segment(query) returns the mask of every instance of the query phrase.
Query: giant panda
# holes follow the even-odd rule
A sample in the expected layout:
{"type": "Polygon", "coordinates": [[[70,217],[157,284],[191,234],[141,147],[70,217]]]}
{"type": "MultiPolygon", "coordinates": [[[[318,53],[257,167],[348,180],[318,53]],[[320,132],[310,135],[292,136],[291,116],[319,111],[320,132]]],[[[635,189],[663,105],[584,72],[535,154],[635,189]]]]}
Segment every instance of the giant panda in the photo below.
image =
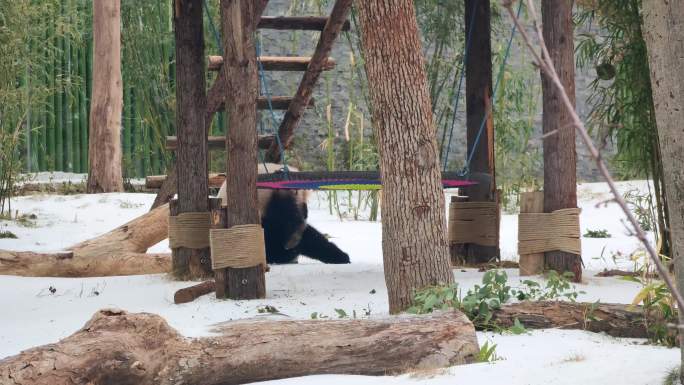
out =
{"type": "MultiPolygon", "coordinates": [[[[274,264],[296,263],[298,255],[303,255],[330,264],[345,264],[350,263],[349,256],[332,243],[321,233],[307,223],[308,211],[307,203],[308,192],[304,190],[275,190],[259,189],[257,193],[261,222],[264,232],[267,263],[274,264]]],[[[261,163],[258,167],[258,174],[277,172],[283,167],[279,164],[261,163]]],[[[223,205],[227,202],[226,184],[224,181],[217,196],[222,199],[223,205]]],[[[290,171],[299,171],[293,167],[288,167],[290,171]]]]}

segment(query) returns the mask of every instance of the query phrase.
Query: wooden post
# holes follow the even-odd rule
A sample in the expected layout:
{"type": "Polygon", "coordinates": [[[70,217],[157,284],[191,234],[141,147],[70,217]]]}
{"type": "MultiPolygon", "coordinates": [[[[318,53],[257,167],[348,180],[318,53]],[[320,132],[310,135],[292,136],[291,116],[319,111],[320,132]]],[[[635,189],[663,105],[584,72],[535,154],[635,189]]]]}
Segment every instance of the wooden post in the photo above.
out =
{"type": "MultiPolygon", "coordinates": [[[[570,114],[563,104],[559,95],[559,91],[548,77],[542,73],[543,109],[543,133],[547,135],[543,142],[544,164],[544,212],[550,212],[561,209],[577,207],[575,133],[570,114]]],[[[541,2],[543,34],[556,70],[573,104],[575,99],[574,48],[572,15],[573,0],[546,0],[541,2]]],[[[555,270],[560,273],[568,271],[573,272],[577,282],[581,281],[582,274],[581,257],[567,252],[555,251],[545,253],[546,265],[548,269],[555,270]]]]}
{"type": "MultiPolygon", "coordinates": [[[[520,255],[519,264],[519,275],[524,276],[535,275],[543,273],[544,267],[544,253],[535,253],[533,254],[520,255]]],[[[520,213],[544,213],[544,195],[543,191],[535,191],[521,193],[520,200],[520,213]]]]}
{"type": "MultiPolygon", "coordinates": [[[[493,118],[490,112],[492,105],[492,68],[491,45],[491,12],[489,0],[465,0],[465,14],[466,36],[470,36],[471,41],[466,57],[466,111],[467,141],[468,155],[474,153],[470,166],[471,172],[483,173],[491,176],[490,183],[482,184],[464,189],[471,202],[492,202],[496,200],[495,166],[494,149],[494,133],[493,118]],[[484,131],[476,144],[477,137],[486,116],[484,131]],[[470,31],[473,12],[475,20],[470,31]]],[[[500,251],[498,246],[484,246],[476,244],[468,244],[455,248],[461,250],[463,258],[467,264],[486,263],[499,258],[500,251]]]]}
{"type": "MultiPolygon", "coordinates": [[[[204,117],[206,108],[205,74],[202,0],[175,0],[174,11],[174,25],[176,44],[176,119],[178,142],[176,167],[177,171],[177,186],[178,200],[171,205],[171,216],[188,212],[208,212],[208,155],[207,135],[204,117]]],[[[212,276],[209,247],[202,249],[177,248],[173,250],[173,271],[176,278],[183,279],[196,279],[212,276]]]]}
{"type": "MultiPolygon", "coordinates": [[[[88,193],[98,193],[124,191],[121,166],[122,160],[122,154],[120,134],[121,130],[121,117],[123,98],[122,80],[121,75],[120,0],[99,0],[93,2],[93,65],[92,94],[90,112],[89,161],[87,188],[88,193]]],[[[58,162],[62,161],[61,153],[58,156],[58,162]]],[[[58,140],[62,139],[58,131],[58,140]]],[[[57,148],[61,152],[61,144],[57,148]]],[[[62,99],[67,98],[63,93],[62,99]]]]}
{"type": "MultiPolygon", "coordinates": [[[[449,245],[450,253],[450,257],[452,266],[463,266],[465,263],[465,256],[467,253],[467,244],[455,243],[450,242],[449,245]]],[[[451,196],[451,203],[468,202],[470,197],[465,196],[451,196]]],[[[450,218],[451,217],[447,217],[447,223],[450,223],[450,218]]],[[[449,216],[451,215],[451,210],[449,207],[449,216]]],[[[450,231],[448,228],[448,233],[450,231]]]]}
{"type": "MultiPolygon", "coordinates": [[[[251,0],[221,0],[221,13],[223,30],[224,64],[222,68],[226,81],[226,109],[229,117],[226,129],[226,148],[227,160],[226,175],[231,175],[227,180],[227,209],[225,227],[229,228],[237,225],[260,224],[257,201],[256,185],[258,160],[257,133],[256,127],[257,73],[256,52],[253,37],[256,25],[256,4],[251,0]]],[[[265,298],[265,274],[263,265],[246,268],[231,268],[216,270],[215,274],[217,298],[246,299],[265,298]]]]}

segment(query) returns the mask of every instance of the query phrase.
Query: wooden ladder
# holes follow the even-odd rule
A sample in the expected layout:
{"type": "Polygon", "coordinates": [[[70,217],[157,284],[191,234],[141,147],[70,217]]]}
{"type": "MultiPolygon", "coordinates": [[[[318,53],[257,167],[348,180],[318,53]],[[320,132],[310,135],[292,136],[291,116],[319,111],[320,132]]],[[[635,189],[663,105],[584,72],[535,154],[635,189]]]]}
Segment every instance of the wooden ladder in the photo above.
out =
{"type": "MultiPolygon", "coordinates": [[[[274,109],[286,111],[278,129],[279,138],[284,149],[288,149],[293,141],[294,132],[302,119],[305,109],[314,106],[315,102],[312,96],[314,88],[322,72],[333,69],[336,63],[329,57],[333,44],[341,32],[349,30],[351,24],[346,20],[354,0],[336,0],[329,17],[300,16],[296,17],[274,16],[262,16],[257,27],[263,29],[321,31],[318,43],[312,57],[260,57],[265,70],[274,71],[304,71],[302,79],[294,96],[271,96],[271,104],[274,109]]],[[[205,126],[210,127],[216,112],[224,109],[226,90],[226,83],[223,71],[220,71],[224,58],[217,56],[209,56],[207,69],[219,72],[207,94],[207,108],[205,116],[205,126]]],[[[176,194],[177,172],[174,166],[162,183],[151,209],[153,209],[169,201],[176,194]]],[[[265,161],[275,163],[280,162],[280,149],[274,135],[260,135],[258,142],[259,148],[266,151],[265,161]]],[[[225,150],[225,136],[208,136],[209,150],[225,150]]],[[[257,109],[268,110],[268,101],[263,95],[256,99],[257,109]]],[[[169,136],[166,141],[166,148],[172,151],[177,148],[177,137],[169,136]]],[[[268,0],[256,0],[257,14],[261,15],[268,4],[268,0]]],[[[152,175],[152,179],[160,179],[152,175]]]]}
{"type": "MultiPolygon", "coordinates": [[[[313,55],[309,57],[293,56],[260,56],[259,59],[265,71],[304,71],[303,76],[295,96],[271,96],[272,109],[286,111],[278,130],[282,145],[286,150],[292,144],[294,133],[302,118],[305,109],[313,107],[315,102],[312,96],[314,88],[322,72],[334,69],[336,64],[334,60],[329,57],[333,44],[341,32],[349,30],[350,24],[347,19],[353,0],[337,0],[329,17],[307,16],[262,16],[258,25],[258,29],[321,31],[320,37],[313,55]]],[[[210,124],[215,113],[224,109],[225,99],[225,80],[222,70],[223,56],[209,56],[207,62],[207,70],[219,72],[207,95],[207,124],[210,124]]],[[[259,148],[266,151],[266,162],[281,162],[279,149],[275,135],[259,135],[259,148]]],[[[209,149],[225,149],[225,136],[209,136],[209,149]]],[[[264,95],[257,99],[257,110],[269,110],[268,101],[264,95]]],[[[176,136],[168,136],[166,144],[167,150],[175,150],[177,146],[176,136]]],[[[268,0],[262,0],[259,9],[263,10],[268,0]]]]}

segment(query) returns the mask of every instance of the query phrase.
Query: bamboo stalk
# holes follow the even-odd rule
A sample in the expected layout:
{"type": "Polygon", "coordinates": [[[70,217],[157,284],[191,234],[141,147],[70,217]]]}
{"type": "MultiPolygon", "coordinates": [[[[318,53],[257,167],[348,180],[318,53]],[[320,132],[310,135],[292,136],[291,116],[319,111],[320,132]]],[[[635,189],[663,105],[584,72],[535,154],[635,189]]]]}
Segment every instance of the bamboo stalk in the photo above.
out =
{"type": "MultiPolygon", "coordinates": [[[[88,117],[89,105],[87,97],[87,91],[90,86],[88,79],[87,57],[89,52],[87,40],[85,41],[82,46],[79,57],[79,62],[80,74],[82,81],[82,86],[79,92],[80,124],[79,131],[81,148],[80,153],[81,158],[80,162],[81,166],[81,172],[88,172],[88,117]]],[[[82,10],[83,13],[87,12],[87,8],[83,7],[82,10]]]]}
{"type": "MultiPolygon", "coordinates": [[[[86,80],[87,88],[86,86],[87,98],[86,111],[87,117],[86,121],[88,125],[87,131],[83,134],[87,135],[86,140],[82,140],[82,144],[84,148],[81,155],[84,156],[86,168],[89,172],[89,158],[90,118],[90,106],[92,99],[92,73],[93,51],[93,43],[92,28],[90,25],[89,27],[90,34],[87,40],[86,67],[86,80]]],[[[92,13],[91,6],[89,8],[89,12],[92,13]]],[[[89,1],[88,4],[92,4],[89,1]]]]}
{"type": "MultiPolygon", "coordinates": [[[[80,97],[81,89],[84,85],[79,81],[75,90],[72,89],[72,94],[73,96],[71,106],[71,113],[73,117],[73,170],[79,173],[83,172],[81,164],[80,121],[81,118],[80,113],[80,97]]],[[[72,76],[80,80],[79,53],[80,47],[72,47],[72,51],[71,60],[73,65],[72,68],[73,72],[72,76]]]]}
{"type": "MultiPolygon", "coordinates": [[[[51,171],[55,170],[55,143],[56,121],[55,117],[57,101],[57,94],[55,86],[56,71],[55,70],[55,56],[54,51],[48,53],[47,62],[48,68],[47,72],[48,76],[48,91],[49,93],[47,107],[48,120],[47,129],[47,169],[51,171]]],[[[53,36],[52,41],[52,49],[55,50],[57,40],[55,34],[54,20],[52,20],[49,30],[49,35],[53,36]]]]}
{"type": "MultiPolygon", "coordinates": [[[[65,145],[65,165],[66,171],[72,172],[74,169],[73,132],[73,124],[72,107],[73,103],[72,96],[73,85],[72,76],[72,64],[71,60],[72,52],[71,36],[68,33],[65,38],[64,59],[64,73],[66,77],[65,90],[65,94],[63,102],[64,107],[65,129],[64,137],[65,145]]],[[[72,0],[66,0],[65,12],[68,14],[67,22],[71,25],[73,21],[71,14],[71,6],[72,0]]]]}
{"type": "Polygon", "coordinates": [[[122,121],[123,131],[123,153],[124,169],[125,175],[132,175],[131,162],[132,158],[131,153],[131,145],[132,141],[131,134],[132,129],[131,114],[131,91],[130,87],[125,87],[124,92],[123,117],[122,121]]]}
{"type": "Polygon", "coordinates": [[[138,121],[140,132],[142,139],[142,153],[141,155],[143,163],[142,173],[137,176],[139,177],[144,177],[150,169],[151,164],[150,157],[150,135],[151,127],[142,119],[143,115],[144,108],[143,103],[143,97],[141,96],[136,98],[136,120],[138,121]]]}
{"type": "Polygon", "coordinates": [[[134,139],[134,147],[133,158],[135,162],[136,177],[140,177],[144,175],[144,166],[142,154],[142,151],[144,151],[142,130],[139,123],[137,107],[137,101],[138,97],[135,87],[132,91],[131,107],[132,125],[132,132],[134,139]]]}
{"type": "MultiPolygon", "coordinates": [[[[56,78],[59,82],[56,89],[57,95],[57,99],[55,108],[56,112],[55,148],[54,157],[55,155],[55,169],[62,172],[64,169],[63,137],[64,121],[64,101],[63,62],[64,40],[62,35],[63,31],[63,26],[59,26],[57,37],[56,36],[58,51],[55,56],[56,60],[56,70],[57,68],[56,78]]],[[[62,17],[64,14],[64,6],[65,0],[60,0],[60,23],[62,17]]]]}
{"type": "MultiPolygon", "coordinates": [[[[46,171],[46,160],[47,138],[48,113],[49,103],[48,94],[46,93],[43,102],[43,108],[41,108],[41,116],[40,141],[37,146],[38,158],[38,171],[46,171]]],[[[42,79],[42,85],[47,90],[49,83],[49,74],[48,70],[49,62],[49,48],[47,43],[43,48],[43,52],[45,61],[43,62],[44,67],[42,79]]],[[[44,41],[49,42],[49,27],[45,27],[44,41]]]]}

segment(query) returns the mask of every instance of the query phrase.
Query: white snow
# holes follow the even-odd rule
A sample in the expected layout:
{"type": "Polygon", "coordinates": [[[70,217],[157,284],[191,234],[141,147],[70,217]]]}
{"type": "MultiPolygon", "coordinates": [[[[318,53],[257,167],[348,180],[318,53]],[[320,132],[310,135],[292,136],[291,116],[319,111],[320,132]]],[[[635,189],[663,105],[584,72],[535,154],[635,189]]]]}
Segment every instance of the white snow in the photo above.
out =
{"type": "MultiPolygon", "coordinates": [[[[134,312],[149,312],[161,315],[170,325],[189,337],[208,335],[212,325],[226,320],[255,317],[283,317],[309,319],[314,312],[333,318],[337,317],[335,309],[343,309],[347,314],[362,317],[387,315],[388,309],[382,264],[380,223],[346,220],[342,221],[328,213],[327,206],[319,194],[319,200],[310,204],[310,222],[350,255],[352,265],[326,265],[301,257],[299,265],[273,266],[267,276],[267,299],[251,301],[218,301],[210,294],[188,304],[174,305],[172,300],[175,290],[190,284],[171,281],[165,275],[95,278],[36,278],[0,276],[0,310],[0,358],[12,355],[30,347],[58,341],[79,329],[100,308],[115,307],[134,312]],[[258,309],[266,304],[276,307],[283,315],[259,314],[258,309]]],[[[462,366],[435,372],[392,377],[316,376],[275,381],[280,384],[338,383],[379,384],[427,383],[432,384],[604,384],[619,381],[625,384],[659,384],[667,370],[678,363],[678,350],[642,344],[643,340],[618,339],[580,331],[544,330],[518,336],[478,332],[478,340],[497,344],[496,354],[503,359],[493,363],[462,366]]],[[[0,239],[0,249],[44,251],[58,250],[105,232],[146,212],[155,196],[148,194],[102,194],[98,195],[38,195],[15,198],[12,211],[37,216],[26,226],[14,221],[0,221],[0,230],[11,230],[19,239],[0,239]]],[[[613,203],[597,205],[610,199],[606,184],[579,185],[582,230],[607,230],[613,237],[605,239],[582,239],[585,268],[584,283],[577,285],[581,301],[593,301],[630,303],[641,286],[620,279],[594,277],[596,272],[605,268],[631,269],[635,263],[629,257],[639,246],[636,240],[628,236],[618,207],[613,203]]],[[[517,215],[502,215],[501,246],[504,259],[517,260],[517,215]]],[[[482,274],[472,269],[456,269],[453,273],[460,286],[466,289],[481,281],[482,274]]],[[[619,183],[621,191],[648,189],[645,181],[619,183]]],[[[508,269],[509,281],[513,286],[519,284],[518,270],[508,269]]],[[[150,250],[161,253],[169,250],[165,240],[150,250]]]]}

